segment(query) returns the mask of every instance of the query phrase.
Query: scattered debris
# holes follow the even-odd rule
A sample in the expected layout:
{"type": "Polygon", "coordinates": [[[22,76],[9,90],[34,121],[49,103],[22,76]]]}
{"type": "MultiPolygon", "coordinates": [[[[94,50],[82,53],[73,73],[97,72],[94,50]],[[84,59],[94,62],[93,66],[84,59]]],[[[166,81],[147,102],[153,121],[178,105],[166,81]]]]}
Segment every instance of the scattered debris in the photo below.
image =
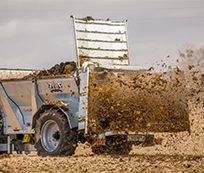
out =
{"type": "Polygon", "coordinates": [[[165,73],[136,72],[116,74],[115,72],[107,69],[95,68],[90,75],[89,98],[89,108],[89,130],[94,132],[98,131],[102,132],[111,130],[146,132],[176,132],[190,130],[189,115],[186,96],[187,92],[184,85],[184,79],[181,72],[176,67],[176,73],[170,77],[165,73]]]}
{"type": "Polygon", "coordinates": [[[86,16],[88,17],[83,18],[83,20],[88,21],[94,20],[95,19],[91,16],[86,16]]]}

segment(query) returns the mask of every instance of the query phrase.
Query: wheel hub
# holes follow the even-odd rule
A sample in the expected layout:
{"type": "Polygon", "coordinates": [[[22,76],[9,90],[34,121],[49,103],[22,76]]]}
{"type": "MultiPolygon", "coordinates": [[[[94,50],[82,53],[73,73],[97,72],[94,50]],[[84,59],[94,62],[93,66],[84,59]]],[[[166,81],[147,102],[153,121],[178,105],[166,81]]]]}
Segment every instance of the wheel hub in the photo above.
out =
{"type": "Polygon", "coordinates": [[[46,151],[51,152],[53,152],[58,147],[60,139],[60,133],[58,124],[53,120],[49,120],[45,122],[42,127],[41,134],[41,141],[42,145],[46,151]]]}
{"type": "Polygon", "coordinates": [[[55,140],[59,140],[60,138],[60,136],[59,131],[56,131],[52,136],[55,140]]]}

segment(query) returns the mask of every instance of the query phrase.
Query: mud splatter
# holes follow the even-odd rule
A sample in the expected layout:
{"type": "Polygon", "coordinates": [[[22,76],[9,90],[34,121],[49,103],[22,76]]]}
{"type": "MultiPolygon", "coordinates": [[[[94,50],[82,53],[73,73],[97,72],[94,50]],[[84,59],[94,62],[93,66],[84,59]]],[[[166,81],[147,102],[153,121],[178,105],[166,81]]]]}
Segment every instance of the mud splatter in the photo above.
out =
{"type": "Polygon", "coordinates": [[[186,98],[187,92],[184,83],[183,73],[176,68],[172,74],[168,73],[162,73],[140,72],[142,71],[134,72],[113,71],[106,69],[96,68],[91,71],[90,75],[89,98],[89,131],[102,132],[110,130],[141,132],[172,132],[187,131],[190,129],[187,100],[186,98]]]}

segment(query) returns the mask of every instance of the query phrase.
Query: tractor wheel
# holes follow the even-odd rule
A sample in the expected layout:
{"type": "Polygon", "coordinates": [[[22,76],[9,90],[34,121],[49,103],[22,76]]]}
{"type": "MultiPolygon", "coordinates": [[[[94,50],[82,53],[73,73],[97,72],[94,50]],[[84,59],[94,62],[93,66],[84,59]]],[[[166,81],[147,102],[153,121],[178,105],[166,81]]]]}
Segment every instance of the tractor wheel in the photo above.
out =
{"type": "Polygon", "coordinates": [[[77,139],[76,130],[74,129],[70,129],[67,119],[60,110],[52,110],[50,111],[45,112],[36,120],[35,133],[35,148],[37,149],[38,155],[43,156],[66,156],[73,155],[75,151],[77,144],[77,139]]]}
{"type": "MultiPolygon", "coordinates": [[[[3,129],[3,118],[1,114],[0,115],[0,143],[3,144],[7,144],[7,136],[4,134],[3,129]]],[[[7,154],[7,151],[0,151],[0,155],[3,154],[7,154]]]]}
{"type": "Polygon", "coordinates": [[[98,145],[95,145],[91,147],[93,153],[99,155],[99,154],[103,154],[107,153],[107,146],[102,145],[96,146],[98,145]]]}

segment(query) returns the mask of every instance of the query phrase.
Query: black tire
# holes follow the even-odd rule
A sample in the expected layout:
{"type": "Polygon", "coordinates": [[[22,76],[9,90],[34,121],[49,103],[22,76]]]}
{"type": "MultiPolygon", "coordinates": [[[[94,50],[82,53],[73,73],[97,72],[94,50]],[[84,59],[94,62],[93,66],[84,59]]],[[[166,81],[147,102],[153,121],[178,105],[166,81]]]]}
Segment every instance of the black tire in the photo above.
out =
{"type": "Polygon", "coordinates": [[[108,152],[107,147],[106,145],[95,145],[91,147],[93,153],[99,155],[100,154],[104,154],[108,152]]]}
{"type": "Polygon", "coordinates": [[[74,154],[77,144],[77,134],[76,129],[70,129],[68,122],[66,118],[63,113],[59,110],[49,110],[49,111],[42,113],[42,115],[36,120],[35,133],[35,147],[37,150],[38,155],[43,156],[69,156],[74,154]],[[58,133],[58,136],[57,141],[58,139],[58,144],[57,146],[53,151],[49,151],[45,146],[43,142],[42,128],[48,121],[51,121],[56,123],[59,129],[56,133],[58,133]]]}
{"type": "MultiPolygon", "coordinates": [[[[3,127],[4,129],[3,124],[3,118],[1,114],[0,115],[0,143],[3,144],[7,144],[7,137],[5,134],[4,136],[3,127]]],[[[3,154],[7,154],[7,151],[0,151],[0,155],[3,154]]]]}
{"type": "Polygon", "coordinates": [[[115,136],[110,136],[106,138],[106,145],[96,145],[92,146],[92,152],[96,154],[111,154],[116,155],[114,154],[119,155],[128,155],[132,149],[132,144],[128,142],[127,141],[126,136],[123,136],[117,135],[115,136]]]}

